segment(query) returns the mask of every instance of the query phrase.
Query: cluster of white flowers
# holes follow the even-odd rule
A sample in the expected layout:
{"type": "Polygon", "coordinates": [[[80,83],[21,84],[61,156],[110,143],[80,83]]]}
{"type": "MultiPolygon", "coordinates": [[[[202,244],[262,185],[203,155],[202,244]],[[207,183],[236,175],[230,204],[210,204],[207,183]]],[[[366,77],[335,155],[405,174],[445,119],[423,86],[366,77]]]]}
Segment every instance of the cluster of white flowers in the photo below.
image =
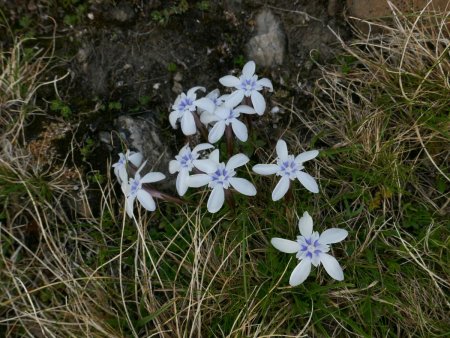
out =
{"type": "MultiPolygon", "coordinates": [[[[201,143],[191,149],[189,143],[184,145],[169,165],[170,174],[177,174],[176,189],[180,196],[184,196],[189,188],[199,188],[207,185],[211,190],[206,209],[211,213],[219,211],[226,201],[232,201],[233,191],[249,196],[255,196],[257,192],[256,188],[249,180],[236,176],[236,169],[247,164],[251,160],[243,153],[233,154],[228,145],[233,143],[232,135],[242,142],[248,141],[248,126],[238,118],[243,114],[252,114],[263,115],[266,109],[265,97],[259,92],[266,88],[273,92],[272,82],[266,78],[259,79],[255,72],[255,63],[251,60],[243,67],[242,74],[238,77],[228,75],[220,78],[219,82],[226,87],[234,89],[230,94],[221,95],[217,88],[201,98],[197,98],[197,91],[207,92],[204,87],[197,86],[178,96],[173,104],[169,119],[171,126],[176,129],[179,120],[183,134],[188,136],[196,134],[201,129],[208,132],[207,139],[209,143],[201,143]],[[219,149],[215,149],[213,144],[219,141],[225,133],[227,139],[228,159],[226,163],[220,161],[219,149]]],[[[316,266],[322,264],[330,276],[337,280],[343,280],[343,271],[336,259],[328,254],[330,244],[342,241],[347,235],[347,231],[333,228],[325,231],[320,235],[312,230],[312,219],[306,211],[299,222],[300,236],[294,241],[274,237],[271,242],[274,247],[285,253],[295,253],[300,262],[292,273],[289,283],[293,286],[300,284],[308,277],[312,265],[316,266]]],[[[126,197],[126,212],[132,218],[135,198],[146,210],[154,211],[156,207],[153,197],[164,198],[173,201],[177,199],[154,189],[151,184],[162,180],[166,177],[160,172],[151,172],[141,177],[140,173],[145,165],[142,154],[128,151],[124,154],[120,153],[118,162],[113,165],[114,171],[126,197]],[[129,173],[135,174],[129,178],[129,173]]],[[[262,175],[276,175],[281,177],[272,193],[272,201],[278,201],[290,190],[291,181],[298,180],[309,192],[318,193],[320,189],[315,179],[304,171],[304,163],[315,158],[320,153],[316,150],[306,151],[296,156],[289,154],[286,142],[280,138],[275,147],[277,157],[272,163],[253,165],[253,172],[262,175]]]]}

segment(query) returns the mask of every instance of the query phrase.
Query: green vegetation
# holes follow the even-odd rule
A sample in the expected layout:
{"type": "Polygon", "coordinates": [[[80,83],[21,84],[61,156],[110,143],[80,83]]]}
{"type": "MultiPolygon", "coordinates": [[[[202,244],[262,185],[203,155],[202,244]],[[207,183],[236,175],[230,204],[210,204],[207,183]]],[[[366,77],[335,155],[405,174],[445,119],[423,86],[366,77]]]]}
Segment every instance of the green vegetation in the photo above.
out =
{"type": "MultiPolygon", "coordinates": [[[[135,222],[125,216],[123,194],[108,172],[92,171],[89,175],[66,160],[49,159],[50,165],[34,157],[26,141],[25,128],[29,120],[49,113],[37,101],[38,88],[54,86],[45,76],[53,61],[51,53],[39,50],[26,52],[20,39],[0,56],[0,336],[11,337],[146,337],[150,336],[211,337],[327,336],[346,337],[440,337],[449,335],[448,308],[450,230],[448,226],[448,108],[450,63],[447,26],[435,23],[448,18],[427,15],[405,18],[401,17],[393,26],[386,26],[382,36],[368,38],[362,34],[344,49],[343,55],[335,64],[324,67],[316,89],[313,109],[306,114],[286,102],[280,106],[293,116],[283,136],[293,153],[323,147],[319,158],[308,163],[307,171],[317,177],[321,187],[320,195],[312,195],[296,184],[291,201],[272,202],[270,197],[276,178],[246,174],[258,188],[257,198],[236,197],[236,211],[225,208],[213,216],[206,211],[207,191],[189,191],[187,198],[192,203],[182,206],[161,202],[153,214],[137,208],[135,222]],[[277,252],[269,243],[271,237],[295,238],[297,217],[307,210],[312,215],[318,232],[331,227],[346,228],[350,233],[346,240],[333,246],[333,254],[344,268],[345,279],[341,283],[331,280],[322,268],[315,269],[301,287],[289,287],[288,278],[296,263],[294,257],[277,252]],[[306,127],[316,136],[310,140],[303,137],[306,127]]],[[[258,138],[254,129],[249,143],[240,145],[256,164],[271,159],[269,138],[258,138]]],[[[68,158],[73,150],[88,158],[96,144],[88,137],[83,145],[70,144],[68,158]]],[[[50,102],[50,109],[64,116],[63,110],[71,104],[55,99],[50,102]]],[[[109,102],[108,110],[122,110],[120,102],[109,102]]],[[[148,105],[152,98],[142,95],[140,105],[148,105]]]]}

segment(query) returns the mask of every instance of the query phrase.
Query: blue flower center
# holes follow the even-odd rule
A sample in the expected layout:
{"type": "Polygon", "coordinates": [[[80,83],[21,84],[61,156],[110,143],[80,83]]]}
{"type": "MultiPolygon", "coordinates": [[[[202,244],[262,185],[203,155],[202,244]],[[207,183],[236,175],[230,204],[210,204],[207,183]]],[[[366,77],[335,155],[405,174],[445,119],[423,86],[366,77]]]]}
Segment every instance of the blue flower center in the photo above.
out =
{"type": "Polygon", "coordinates": [[[130,186],[130,194],[131,196],[135,196],[140,189],[141,187],[140,180],[135,179],[131,179],[130,186]]]}
{"type": "Polygon", "coordinates": [[[319,247],[320,244],[319,244],[318,240],[313,241],[311,238],[305,238],[305,241],[306,245],[304,244],[301,245],[300,251],[305,252],[306,252],[306,257],[312,258],[314,254],[318,256],[322,251],[319,247]]]}
{"type": "Polygon", "coordinates": [[[295,179],[297,176],[297,172],[299,171],[299,167],[295,161],[294,160],[293,156],[291,154],[288,159],[283,161],[279,161],[278,166],[279,164],[279,170],[278,174],[282,176],[286,176],[290,178],[291,179],[295,179]]]}
{"type": "Polygon", "coordinates": [[[193,158],[192,153],[189,152],[189,153],[182,155],[180,159],[179,160],[181,167],[186,168],[190,168],[194,159],[193,158]]]}
{"type": "Polygon", "coordinates": [[[222,186],[226,189],[230,186],[229,179],[235,175],[235,174],[234,170],[227,170],[224,164],[222,162],[218,167],[215,172],[209,174],[211,178],[211,181],[209,185],[212,189],[213,188],[218,184],[222,186]]]}
{"type": "Polygon", "coordinates": [[[187,97],[182,99],[178,106],[179,111],[191,110],[190,109],[193,104],[193,100],[191,98],[187,97]]]}

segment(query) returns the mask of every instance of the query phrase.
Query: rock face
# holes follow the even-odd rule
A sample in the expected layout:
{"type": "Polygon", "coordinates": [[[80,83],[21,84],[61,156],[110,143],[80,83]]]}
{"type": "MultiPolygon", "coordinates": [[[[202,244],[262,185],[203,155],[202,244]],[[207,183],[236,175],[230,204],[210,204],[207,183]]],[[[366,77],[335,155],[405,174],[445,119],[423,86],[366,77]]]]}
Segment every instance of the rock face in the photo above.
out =
{"type": "Polygon", "coordinates": [[[285,51],[285,44],[286,38],[281,26],[280,21],[274,16],[272,12],[268,10],[263,10],[256,18],[257,34],[248,42],[247,49],[248,58],[255,61],[259,65],[269,67],[282,64],[283,62],[285,51]]]}
{"type": "MultiPolygon", "coordinates": [[[[386,0],[367,0],[363,1],[359,0],[347,0],[347,6],[349,15],[363,19],[371,19],[386,16],[391,16],[392,12],[386,0]]],[[[391,0],[391,3],[399,10],[403,12],[414,11],[420,11],[426,6],[429,0],[391,0]]],[[[431,10],[435,9],[446,10],[444,9],[450,10],[450,5],[449,0],[433,0],[427,8],[431,10]]]]}

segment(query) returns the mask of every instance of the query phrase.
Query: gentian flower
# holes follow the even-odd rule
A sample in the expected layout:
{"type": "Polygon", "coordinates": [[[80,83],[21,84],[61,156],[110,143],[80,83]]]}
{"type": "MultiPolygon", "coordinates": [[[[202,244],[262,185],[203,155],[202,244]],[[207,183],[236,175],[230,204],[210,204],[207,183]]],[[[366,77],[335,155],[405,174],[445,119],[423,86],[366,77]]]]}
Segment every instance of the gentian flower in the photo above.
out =
{"type": "MultiPolygon", "coordinates": [[[[180,150],[179,154],[175,156],[175,160],[171,160],[169,163],[169,172],[173,174],[178,171],[179,173],[176,180],[176,188],[179,195],[182,196],[187,192],[188,186],[187,182],[188,180],[189,174],[195,166],[202,162],[210,162],[208,167],[214,168],[215,163],[208,159],[198,159],[200,151],[208,149],[213,148],[212,144],[204,143],[198,145],[191,150],[188,144],[187,144],[180,150]]],[[[208,166],[208,163],[203,163],[203,167],[208,166]]]]}
{"type": "Polygon", "coordinates": [[[214,213],[218,211],[223,205],[225,198],[225,190],[230,188],[230,186],[239,192],[250,197],[256,195],[256,189],[252,183],[247,180],[242,178],[234,177],[236,174],[235,169],[246,164],[250,160],[245,154],[237,154],[231,157],[226,165],[218,162],[218,152],[214,151],[210,157],[215,163],[215,167],[212,169],[206,166],[202,168],[202,164],[199,165],[199,169],[207,173],[205,174],[198,174],[190,176],[188,183],[190,187],[200,187],[208,184],[209,188],[212,188],[212,192],[208,199],[207,208],[209,212],[214,213]]]}
{"type": "Polygon", "coordinates": [[[298,179],[305,188],[311,192],[318,193],[319,191],[317,183],[313,177],[302,171],[304,168],[303,163],[316,157],[320,153],[316,150],[309,151],[302,153],[295,157],[288,154],[287,146],[285,141],[281,139],[277,142],[276,148],[277,158],[277,164],[258,164],[253,167],[254,172],[261,175],[270,175],[275,174],[282,177],[281,178],[272,193],[272,197],[273,201],[277,201],[283,197],[289,189],[291,180],[298,179]]]}
{"type": "Polygon", "coordinates": [[[298,224],[301,236],[297,236],[297,241],[293,241],[280,238],[272,238],[271,243],[277,249],[285,253],[296,253],[296,258],[301,261],[295,268],[291,274],[289,282],[290,286],[296,286],[304,282],[310,273],[311,269],[311,264],[316,267],[322,264],[329,275],[334,279],[340,281],[344,279],[343,271],[337,260],[332,256],[326,253],[330,251],[329,245],[344,240],[348,234],[347,230],[335,228],[327,229],[321,234],[312,231],[313,227],[313,220],[306,211],[300,219],[298,224]]]}
{"type": "Polygon", "coordinates": [[[151,195],[142,185],[146,183],[151,183],[163,180],[165,177],[165,175],[159,172],[151,172],[142,177],[140,176],[140,172],[143,168],[147,162],[144,162],[135,174],[135,177],[129,179],[129,183],[123,182],[122,189],[126,197],[126,210],[129,217],[133,217],[133,212],[134,200],[137,198],[140,203],[146,210],[153,211],[156,209],[156,205],[151,195]]]}
{"type": "Polygon", "coordinates": [[[207,127],[210,123],[215,121],[214,116],[214,112],[216,108],[222,105],[225,100],[225,99],[230,95],[226,94],[220,96],[220,90],[216,89],[207,94],[205,98],[211,100],[211,101],[214,105],[214,111],[211,112],[203,109],[199,109],[200,117],[200,121],[207,127]]]}
{"type": "Polygon", "coordinates": [[[181,93],[177,98],[172,108],[174,110],[170,113],[169,118],[170,123],[175,130],[176,128],[176,123],[180,118],[181,127],[183,134],[187,135],[191,135],[195,134],[197,130],[194,115],[197,107],[212,113],[215,108],[214,104],[210,99],[203,98],[196,100],[196,91],[200,90],[205,91],[205,87],[197,86],[190,89],[187,94],[181,93]]]}
{"type": "Polygon", "coordinates": [[[113,164],[114,172],[120,184],[128,180],[127,165],[130,161],[137,169],[141,165],[143,158],[142,154],[138,152],[132,152],[128,148],[125,154],[119,152],[119,161],[113,164]]]}
{"type": "Polygon", "coordinates": [[[250,97],[255,110],[258,115],[262,115],[266,108],[266,103],[264,97],[259,93],[265,86],[271,92],[274,90],[271,82],[268,78],[263,78],[259,80],[257,75],[255,75],[255,61],[249,61],[243,66],[242,75],[238,78],[234,76],[230,75],[225,76],[219,79],[219,82],[226,87],[233,87],[237,89],[234,93],[240,99],[237,101],[241,102],[244,97],[250,97]]]}
{"type": "Polygon", "coordinates": [[[248,135],[247,126],[238,119],[241,113],[248,114],[254,114],[255,110],[249,106],[243,105],[236,106],[242,101],[237,95],[230,94],[220,107],[217,107],[211,120],[216,122],[209,132],[208,139],[209,143],[215,143],[223,136],[226,126],[230,125],[237,138],[243,142],[247,141],[248,135]]]}

